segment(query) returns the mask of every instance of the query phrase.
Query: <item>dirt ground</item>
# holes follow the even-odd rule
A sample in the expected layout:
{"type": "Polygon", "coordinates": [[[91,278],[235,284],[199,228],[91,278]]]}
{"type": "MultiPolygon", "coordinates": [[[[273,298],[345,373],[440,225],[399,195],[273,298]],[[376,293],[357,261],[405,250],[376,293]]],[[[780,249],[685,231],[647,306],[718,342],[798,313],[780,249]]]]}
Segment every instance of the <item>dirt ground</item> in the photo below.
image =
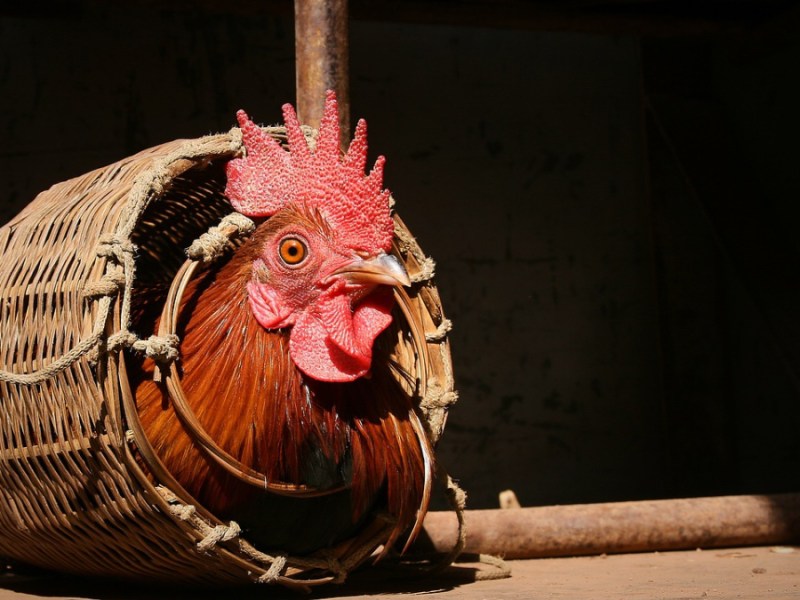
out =
{"type": "MultiPolygon", "coordinates": [[[[358,600],[377,596],[387,600],[397,600],[419,595],[444,600],[519,600],[523,599],[544,600],[650,599],[657,600],[714,599],[800,599],[800,547],[759,547],[512,561],[507,562],[513,573],[510,578],[476,581],[476,574],[500,574],[495,567],[474,563],[460,563],[435,578],[386,577],[379,571],[355,574],[347,585],[315,592],[310,598],[358,600]]],[[[168,591],[114,584],[100,584],[51,576],[10,573],[0,579],[0,600],[67,599],[109,600],[231,598],[242,599],[276,597],[263,587],[207,592],[172,590],[168,591]]],[[[303,595],[279,593],[280,598],[309,598],[303,595]]]]}

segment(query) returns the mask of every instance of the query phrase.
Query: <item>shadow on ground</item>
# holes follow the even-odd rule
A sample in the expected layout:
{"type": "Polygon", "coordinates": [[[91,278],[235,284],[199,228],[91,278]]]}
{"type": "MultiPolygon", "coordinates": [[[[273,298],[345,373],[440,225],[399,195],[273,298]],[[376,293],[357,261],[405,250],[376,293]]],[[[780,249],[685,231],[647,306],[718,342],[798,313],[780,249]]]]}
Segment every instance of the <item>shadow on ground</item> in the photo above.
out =
{"type": "MultiPolygon", "coordinates": [[[[352,573],[345,584],[320,586],[307,595],[278,586],[248,585],[234,588],[237,600],[247,600],[258,598],[292,599],[303,598],[317,599],[344,598],[364,595],[383,594],[434,594],[452,590],[475,582],[483,568],[476,564],[457,564],[433,574],[423,574],[408,568],[377,566],[360,570],[352,573]]],[[[138,600],[145,597],[151,600],[192,600],[217,599],[232,592],[233,588],[195,587],[182,587],[160,584],[148,584],[142,581],[121,581],[69,576],[29,568],[25,566],[14,566],[0,577],[0,588],[14,592],[47,598],[91,599],[96,600],[138,600]]]]}

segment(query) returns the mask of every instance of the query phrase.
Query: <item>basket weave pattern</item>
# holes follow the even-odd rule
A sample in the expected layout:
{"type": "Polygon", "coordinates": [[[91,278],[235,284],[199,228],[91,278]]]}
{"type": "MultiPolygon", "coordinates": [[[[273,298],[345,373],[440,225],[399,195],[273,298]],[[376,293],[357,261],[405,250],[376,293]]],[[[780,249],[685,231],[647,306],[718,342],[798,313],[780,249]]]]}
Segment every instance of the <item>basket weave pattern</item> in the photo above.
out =
{"type": "MultiPolygon", "coordinates": [[[[301,587],[341,579],[385,541],[390,525],[377,518],[353,538],[328,551],[307,557],[270,556],[259,552],[240,537],[236,523],[224,523],[142,466],[139,451],[150,446],[138,427],[122,358],[125,347],[165,358],[175,350],[161,340],[140,340],[129,331],[132,297],[149,286],[171,281],[186,259],[185,249],[232,210],[223,196],[225,162],[242,152],[241,133],[235,128],[230,133],[167,143],[56,186],[40,194],[24,211],[1,229],[0,302],[0,554],[37,566],[81,574],[219,583],[263,581],[301,587]]],[[[405,384],[417,397],[434,443],[442,433],[448,407],[456,400],[447,337],[450,325],[442,312],[437,291],[431,281],[433,266],[397,217],[395,252],[404,262],[415,286],[398,294],[398,305],[406,322],[398,330],[394,359],[413,377],[405,384]]],[[[280,128],[269,131],[280,138],[280,128]]]]}

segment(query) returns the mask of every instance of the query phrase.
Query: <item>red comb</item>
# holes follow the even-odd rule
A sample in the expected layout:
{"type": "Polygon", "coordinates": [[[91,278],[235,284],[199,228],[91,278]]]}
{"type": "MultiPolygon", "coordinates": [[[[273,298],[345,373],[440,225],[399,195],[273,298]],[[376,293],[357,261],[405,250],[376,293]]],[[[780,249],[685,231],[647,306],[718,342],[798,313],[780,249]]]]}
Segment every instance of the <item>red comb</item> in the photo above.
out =
{"type": "Polygon", "coordinates": [[[283,107],[289,150],[285,150],[275,139],[251,121],[241,109],[237,114],[247,155],[230,161],[227,166],[227,196],[236,210],[248,216],[259,217],[270,216],[289,204],[300,204],[319,211],[327,220],[341,241],[356,250],[373,252],[390,250],[393,228],[389,205],[389,191],[383,189],[383,157],[378,157],[371,173],[365,174],[367,154],[366,123],[363,119],[358,121],[352,142],[344,156],[340,154],[338,113],[335,93],[328,90],[315,148],[310,147],[302,130],[293,107],[287,103],[283,107]]]}

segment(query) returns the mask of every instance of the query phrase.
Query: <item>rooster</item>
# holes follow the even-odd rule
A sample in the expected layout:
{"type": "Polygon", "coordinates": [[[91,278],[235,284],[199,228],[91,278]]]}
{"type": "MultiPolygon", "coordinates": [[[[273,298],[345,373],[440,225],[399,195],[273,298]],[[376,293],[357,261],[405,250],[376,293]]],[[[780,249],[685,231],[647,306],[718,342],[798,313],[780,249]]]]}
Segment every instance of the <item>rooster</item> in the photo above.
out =
{"type": "Polygon", "coordinates": [[[410,285],[404,266],[390,253],[393,231],[388,190],[383,189],[383,156],[366,175],[366,122],[359,121],[347,153],[340,154],[336,99],[329,91],[316,142],[309,145],[291,105],[283,106],[289,150],[253,123],[243,110],[237,114],[247,155],[228,162],[226,195],[236,210],[260,222],[257,228],[226,263],[195,279],[183,297],[180,364],[185,395],[198,420],[221,448],[271,481],[317,491],[313,495],[276,494],[235,479],[205,455],[188,434],[170,406],[165,390],[152,380],[153,363],[145,361],[135,391],[141,423],[157,455],[180,484],[213,514],[238,521],[246,537],[263,548],[305,553],[331,546],[354,532],[372,513],[383,512],[395,521],[386,549],[414,524],[406,546],[418,532],[429,502],[433,452],[412,400],[391,371],[388,336],[380,336],[392,323],[393,287],[410,285]]]}

